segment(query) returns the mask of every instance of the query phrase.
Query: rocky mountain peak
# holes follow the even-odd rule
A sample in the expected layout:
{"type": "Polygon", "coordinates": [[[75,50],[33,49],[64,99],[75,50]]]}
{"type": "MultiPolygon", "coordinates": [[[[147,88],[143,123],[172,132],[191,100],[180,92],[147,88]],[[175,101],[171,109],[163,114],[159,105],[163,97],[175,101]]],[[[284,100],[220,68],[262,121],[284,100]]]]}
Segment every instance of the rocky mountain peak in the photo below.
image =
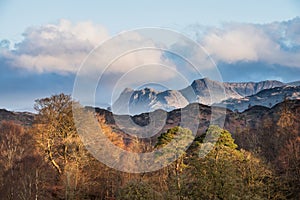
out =
{"type": "MultiPolygon", "coordinates": [[[[195,103],[195,102],[207,105],[212,105],[229,106],[229,108],[233,110],[238,109],[244,110],[250,106],[255,105],[261,105],[266,106],[265,103],[260,103],[258,96],[254,102],[248,102],[240,108],[238,105],[237,109],[234,104],[238,104],[249,97],[257,94],[262,91],[278,87],[280,88],[285,86],[288,84],[273,80],[269,80],[258,82],[222,82],[211,80],[208,78],[201,78],[193,81],[191,85],[181,90],[175,90],[157,91],[151,88],[144,88],[139,90],[135,90],[128,88],[125,89],[115,103],[122,112],[124,105],[128,105],[132,113],[120,112],[117,113],[121,114],[136,114],[153,111],[159,109],[169,111],[173,109],[182,108],[191,103],[195,103]]],[[[282,102],[281,98],[272,98],[272,95],[268,101],[268,105],[273,105],[282,102]]],[[[295,100],[299,95],[298,88],[293,88],[294,92],[289,91],[288,95],[292,95],[295,100]]],[[[287,90],[283,90],[279,92],[287,93],[287,90]]],[[[252,101],[255,98],[251,98],[252,101]]],[[[128,108],[125,110],[128,112],[128,108]]]]}

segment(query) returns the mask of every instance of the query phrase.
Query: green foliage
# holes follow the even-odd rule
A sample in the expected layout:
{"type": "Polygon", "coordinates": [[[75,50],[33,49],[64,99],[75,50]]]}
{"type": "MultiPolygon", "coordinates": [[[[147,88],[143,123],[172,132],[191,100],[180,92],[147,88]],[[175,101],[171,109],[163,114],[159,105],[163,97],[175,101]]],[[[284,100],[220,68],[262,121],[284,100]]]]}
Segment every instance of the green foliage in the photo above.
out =
{"type": "MultiPolygon", "coordinates": [[[[215,145],[208,154],[204,158],[194,157],[190,160],[188,169],[186,172],[185,185],[189,185],[190,187],[183,188],[182,194],[183,194],[191,199],[270,199],[272,195],[279,195],[273,190],[274,186],[270,183],[274,182],[272,172],[267,165],[250,153],[243,150],[236,150],[237,146],[234,141],[229,132],[216,126],[211,126],[206,133],[206,137],[210,137],[209,140],[215,139],[215,145]]],[[[199,151],[202,147],[203,143],[197,147],[199,151]]]]}
{"type": "Polygon", "coordinates": [[[158,141],[157,142],[156,147],[163,147],[163,146],[168,144],[169,143],[174,139],[179,137],[180,136],[191,136],[192,134],[191,130],[187,129],[188,128],[183,128],[179,126],[177,126],[170,129],[166,132],[162,134],[158,137],[158,141]]]}
{"type": "Polygon", "coordinates": [[[192,142],[194,138],[191,130],[184,128],[176,126],[160,136],[156,145],[156,148],[161,148],[160,152],[157,159],[158,162],[166,162],[174,161],[168,167],[168,172],[169,176],[168,183],[169,191],[168,196],[172,197],[171,199],[177,198],[180,199],[182,198],[181,191],[182,186],[181,183],[181,174],[183,173],[184,169],[188,167],[184,162],[186,155],[186,151],[188,147],[192,142]]]}
{"type": "Polygon", "coordinates": [[[208,137],[212,139],[213,140],[217,140],[216,143],[216,147],[221,147],[219,148],[227,147],[232,149],[236,149],[238,147],[237,144],[234,143],[234,140],[231,135],[227,130],[222,129],[219,127],[215,125],[211,125],[208,129],[206,133],[206,137],[208,137]]]}
{"type": "Polygon", "coordinates": [[[177,126],[173,128],[168,130],[167,132],[162,134],[158,139],[157,144],[156,143],[155,147],[161,150],[157,153],[157,161],[165,160],[169,161],[175,159],[176,160],[180,157],[186,154],[186,150],[191,143],[192,143],[193,139],[192,131],[188,129],[177,126]]]}

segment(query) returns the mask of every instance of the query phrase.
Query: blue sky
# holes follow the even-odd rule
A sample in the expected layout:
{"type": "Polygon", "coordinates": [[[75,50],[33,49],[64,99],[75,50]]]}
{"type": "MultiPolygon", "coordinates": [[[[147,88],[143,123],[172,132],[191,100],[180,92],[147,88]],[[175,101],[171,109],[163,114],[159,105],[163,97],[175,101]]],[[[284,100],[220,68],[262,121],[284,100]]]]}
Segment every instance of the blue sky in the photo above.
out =
{"type": "MultiPolygon", "coordinates": [[[[15,110],[32,110],[34,99],[41,98],[59,92],[71,93],[78,66],[89,51],[106,39],[122,31],[143,27],[163,27],[172,29],[191,37],[208,50],[219,68],[224,81],[258,81],[268,79],[276,79],[286,82],[299,80],[300,70],[299,58],[300,54],[300,18],[300,3],[296,0],[239,1],[241,0],[181,1],[168,0],[162,1],[79,1],[47,1],[29,0],[25,1],[9,0],[0,0],[0,39],[1,43],[0,62],[0,107],[15,110]],[[46,38],[51,37],[52,41],[48,44],[46,38]]],[[[99,105],[109,103],[109,97],[102,95],[99,99],[99,105]]],[[[159,55],[153,54],[151,59],[159,59],[159,55]]],[[[191,82],[195,77],[191,75],[187,80],[191,82]]]]}
{"type": "Polygon", "coordinates": [[[114,33],[128,29],[146,26],[160,26],[178,28],[197,23],[203,25],[219,25],[223,22],[228,22],[233,21],[237,22],[260,23],[266,23],[285,20],[293,18],[299,15],[300,9],[300,3],[296,0],[271,0],[259,1],[247,0],[243,1],[237,0],[212,0],[208,1],[198,0],[183,1],[173,0],[157,1],[159,0],[149,1],[132,0],[124,1],[119,1],[115,0],[107,1],[88,0],[84,1],[76,1],[66,0],[62,1],[56,0],[47,1],[29,0],[25,1],[9,0],[0,0],[0,9],[1,17],[0,21],[2,28],[0,34],[0,38],[18,38],[27,27],[57,22],[61,18],[68,19],[74,22],[89,20],[103,25],[114,33]]]}

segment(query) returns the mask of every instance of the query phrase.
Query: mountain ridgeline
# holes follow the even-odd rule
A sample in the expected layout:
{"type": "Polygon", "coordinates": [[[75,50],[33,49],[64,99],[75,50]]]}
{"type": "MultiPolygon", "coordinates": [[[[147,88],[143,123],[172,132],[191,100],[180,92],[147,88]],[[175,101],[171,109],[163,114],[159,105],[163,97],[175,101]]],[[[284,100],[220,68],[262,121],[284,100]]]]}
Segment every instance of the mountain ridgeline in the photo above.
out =
{"type": "Polygon", "coordinates": [[[138,114],[146,112],[149,112],[160,109],[168,111],[184,107],[191,103],[200,103],[206,105],[212,105],[224,107],[227,107],[232,110],[244,111],[246,109],[251,106],[260,105],[270,107],[281,102],[286,98],[293,99],[299,99],[300,97],[299,93],[300,89],[298,82],[287,84],[277,81],[245,82],[225,82],[223,83],[205,78],[193,81],[191,85],[181,90],[175,90],[157,91],[150,88],[146,88],[139,90],[135,90],[128,88],[126,88],[112,106],[114,113],[121,114],[138,114]],[[269,96],[268,94],[273,94],[269,96]]]}
{"type": "Polygon", "coordinates": [[[35,114],[28,112],[12,112],[5,109],[0,109],[0,121],[6,120],[7,121],[13,121],[18,124],[25,125],[25,126],[30,125],[33,123],[35,114]]]}

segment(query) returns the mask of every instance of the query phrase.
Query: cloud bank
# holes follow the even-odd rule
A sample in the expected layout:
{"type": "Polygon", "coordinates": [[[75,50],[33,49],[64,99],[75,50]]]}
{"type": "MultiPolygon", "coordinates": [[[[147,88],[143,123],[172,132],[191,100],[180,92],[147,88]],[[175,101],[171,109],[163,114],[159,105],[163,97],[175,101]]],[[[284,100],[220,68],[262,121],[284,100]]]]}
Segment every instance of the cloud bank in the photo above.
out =
{"type": "MultiPolygon", "coordinates": [[[[38,27],[30,27],[23,34],[24,40],[16,44],[13,50],[8,49],[9,45],[9,41],[5,40],[0,41],[1,49],[1,55],[11,67],[22,68],[33,72],[42,73],[49,73],[53,72],[61,74],[70,73],[75,74],[85,59],[92,51],[96,47],[111,37],[103,26],[94,24],[90,22],[81,22],[73,25],[70,21],[62,19],[58,24],[49,24],[38,27]]],[[[126,54],[119,58],[113,58],[109,71],[113,73],[125,73],[137,66],[152,63],[163,63],[174,67],[173,63],[164,58],[162,51],[136,51],[126,54]]],[[[125,45],[125,48],[144,46],[154,46],[151,42],[143,38],[139,35],[132,34],[131,38],[126,38],[127,41],[123,41],[112,43],[108,46],[106,50],[90,59],[88,64],[92,65],[96,68],[100,68],[105,69],[107,63],[100,62],[111,56],[112,52],[120,51],[120,44],[125,45]]],[[[152,78],[157,78],[157,72],[152,78]]],[[[121,36],[118,40],[122,40],[121,36]]]]}
{"type": "MultiPolygon", "coordinates": [[[[14,49],[9,49],[9,41],[4,39],[0,41],[1,49],[0,55],[10,66],[20,68],[39,73],[47,73],[51,72],[60,73],[68,73],[75,74],[84,59],[90,52],[95,47],[110,37],[108,31],[105,27],[89,22],[82,22],[74,24],[67,20],[62,20],[57,24],[49,24],[38,27],[30,27],[23,34],[24,40],[16,44],[14,49]]],[[[202,30],[197,30],[202,34],[195,34],[200,45],[204,47],[216,63],[220,63],[235,64],[239,62],[254,62],[265,63],[269,65],[278,65],[293,68],[300,68],[300,17],[288,21],[265,24],[254,24],[232,23],[223,24],[222,28],[201,27],[202,30]]],[[[131,69],[127,66],[135,66],[156,62],[158,63],[165,62],[169,65],[176,65],[176,61],[166,61],[163,52],[154,51],[150,51],[146,53],[136,52],[125,56],[116,61],[111,69],[112,73],[125,72],[131,69]]],[[[191,53],[187,53],[188,59],[203,59],[203,64],[207,63],[207,58],[200,57],[196,54],[191,53]]],[[[137,42],[146,42],[138,36],[133,36],[133,40],[128,41],[128,45],[133,45],[137,42]]],[[[182,47],[179,42],[176,48],[182,48],[183,52],[189,51],[187,47],[182,47]]],[[[107,52],[113,51],[118,48],[118,44],[114,44],[107,52]]],[[[94,62],[99,64],[99,59],[94,62]]]]}
{"type": "Polygon", "coordinates": [[[210,28],[202,35],[197,39],[210,54],[216,62],[236,63],[241,61],[250,62],[265,62],[269,64],[281,65],[289,67],[300,67],[300,18],[296,18],[285,22],[276,22],[262,25],[252,24],[242,24],[232,23],[226,24],[221,28],[210,28]]]}
{"type": "Polygon", "coordinates": [[[23,34],[24,40],[19,43],[15,44],[15,50],[2,50],[2,54],[8,61],[11,66],[20,68],[24,68],[39,73],[48,72],[69,73],[67,72],[75,73],[85,56],[98,44],[103,40],[109,37],[107,30],[103,27],[99,25],[96,25],[90,22],[82,22],[77,24],[73,24],[67,20],[60,20],[59,24],[49,24],[38,27],[29,27],[23,34]]]}

